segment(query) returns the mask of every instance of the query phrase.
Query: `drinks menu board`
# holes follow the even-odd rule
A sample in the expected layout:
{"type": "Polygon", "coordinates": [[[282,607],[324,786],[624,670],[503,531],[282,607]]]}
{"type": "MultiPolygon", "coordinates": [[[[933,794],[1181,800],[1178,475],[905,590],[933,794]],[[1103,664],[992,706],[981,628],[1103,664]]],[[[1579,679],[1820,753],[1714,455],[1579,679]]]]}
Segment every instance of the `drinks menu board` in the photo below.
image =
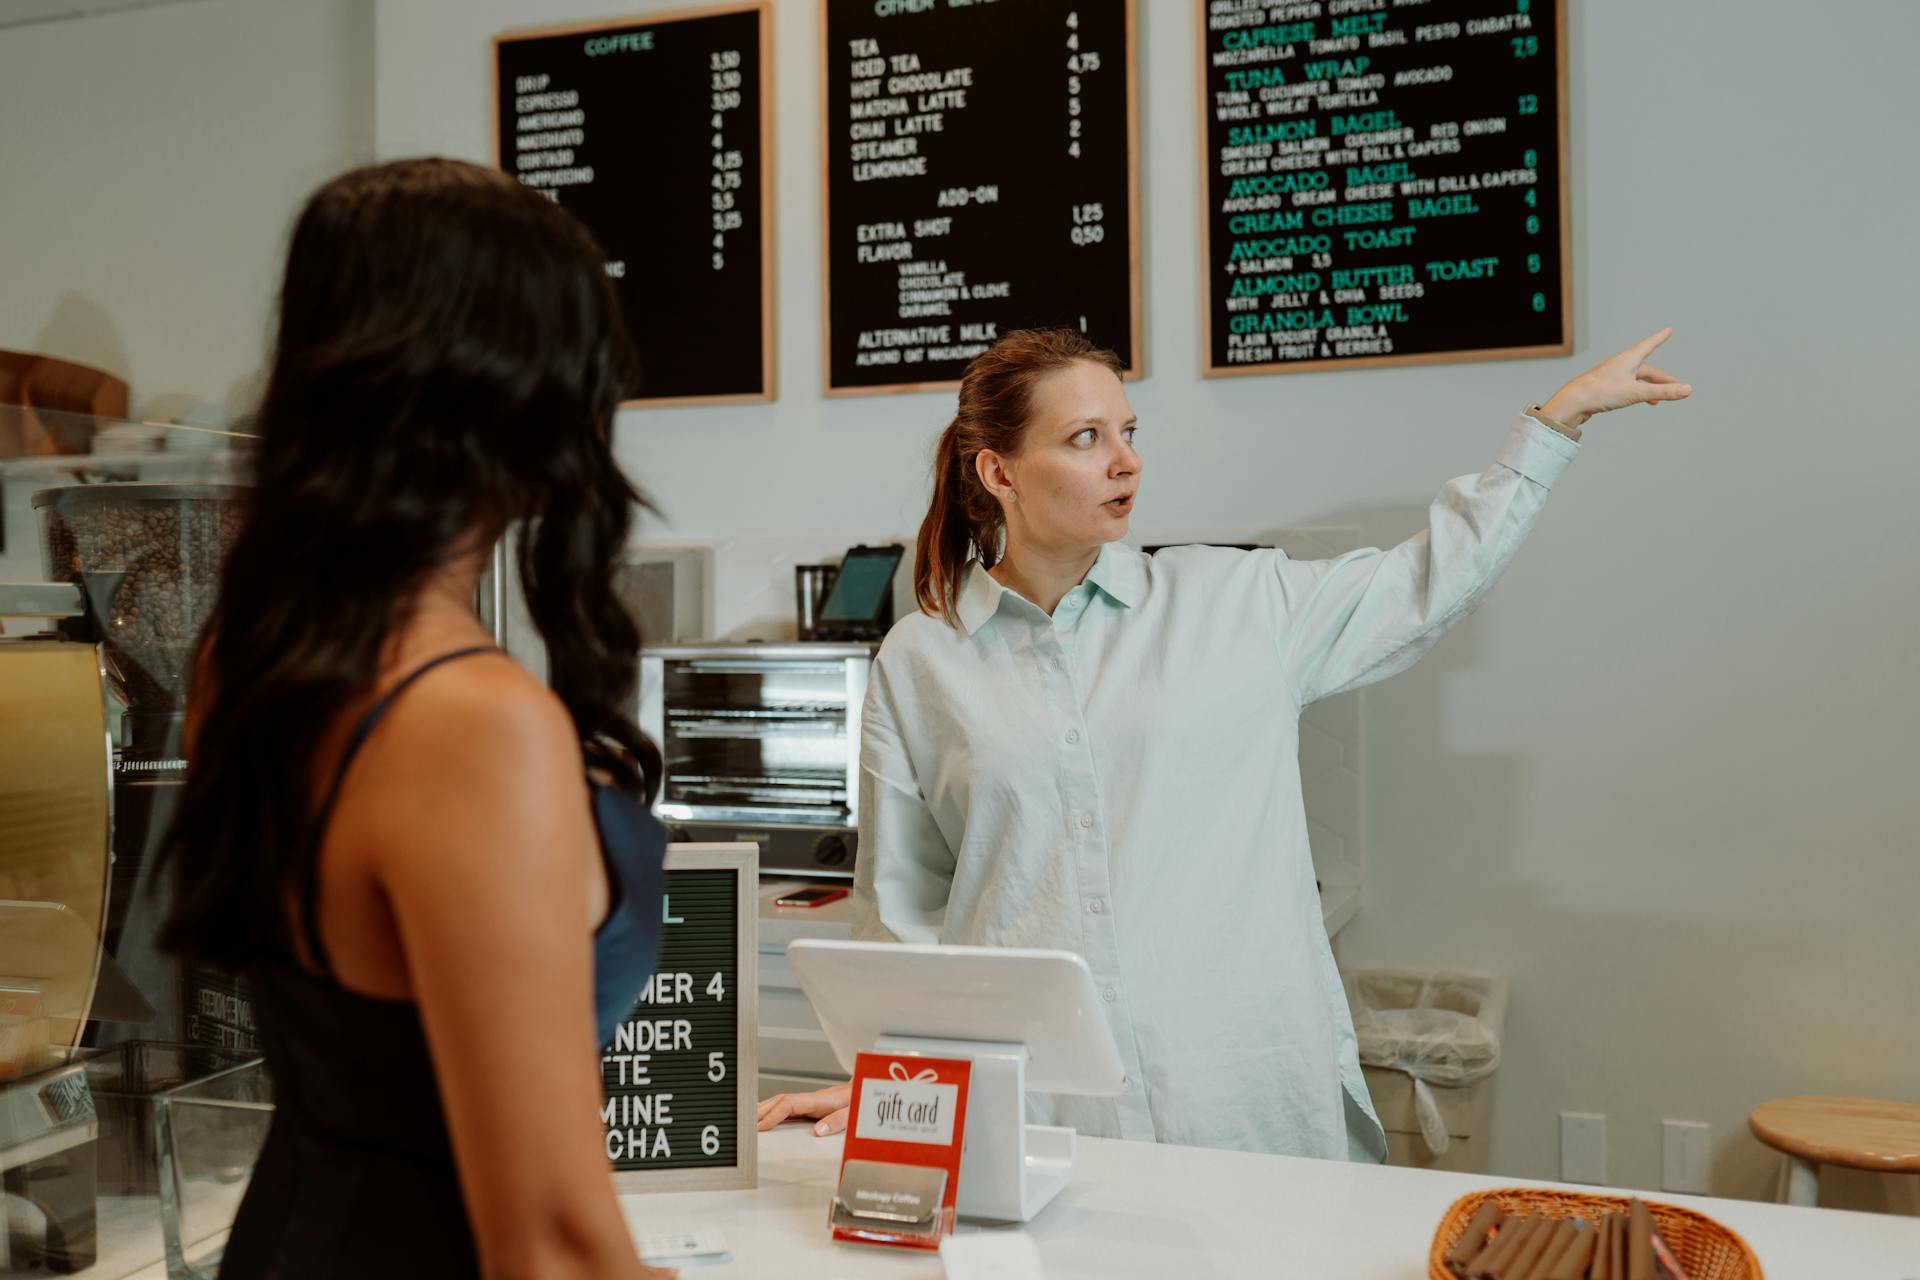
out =
{"type": "Polygon", "coordinates": [[[582,219],[601,245],[640,362],[640,404],[765,401],[774,395],[772,188],[769,12],[763,2],[664,14],[650,19],[509,33],[495,39],[497,160],[501,167],[582,219]]]}
{"type": "Polygon", "coordinates": [[[669,845],[666,864],[660,952],[652,978],[601,1054],[605,1152],[622,1191],[717,1189],[754,1186],[756,1165],[757,850],[754,845],[669,845]]]}
{"type": "Polygon", "coordinates": [[[1205,371],[1211,375],[1562,354],[1572,351],[1571,257],[1567,194],[1564,0],[1196,0],[1201,36],[1205,371]]]}
{"type": "Polygon", "coordinates": [[[822,0],[826,383],[828,395],[939,388],[953,385],[971,359],[1013,328],[1066,325],[1115,350],[1135,377],[1142,369],[1139,285],[1135,12],[1130,0],[822,0]]]}

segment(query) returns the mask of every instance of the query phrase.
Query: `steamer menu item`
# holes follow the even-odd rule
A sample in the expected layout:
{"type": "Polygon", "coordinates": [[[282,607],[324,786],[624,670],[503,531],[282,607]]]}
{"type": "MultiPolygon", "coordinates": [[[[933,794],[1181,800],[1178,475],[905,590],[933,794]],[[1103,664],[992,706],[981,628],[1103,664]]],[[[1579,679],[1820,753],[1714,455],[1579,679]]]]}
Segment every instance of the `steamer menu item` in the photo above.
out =
{"type": "Polygon", "coordinates": [[[1210,375],[1568,354],[1572,349],[1571,246],[1567,194],[1565,0],[1439,0],[1408,6],[1374,0],[1274,3],[1264,0],[1195,0],[1200,24],[1205,370],[1210,375]]]}
{"type": "Polygon", "coordinates": [[[515,32],[495,38],[497,163],[580,218],[599,241],[640,360],[640,404],[765,401],[774,395],[770,16],[765,3],[731,5],[638,21],[515,32]]]}
{"type": "Polygon", "coordinates": [[[719,1189],[755,1186],[757,883],[758,858],[754,845],[672,845],[668,848],[661,949],[652,980],[602,1051],[603,1107],[606,1152],[622,1191],[719,1189]]]}
{"type": "Polygon", "coordinates": [[[1132,377],[1142,372],[1139,287],[1135,6],[1132,0],[1044,0],[983,4],[957,0],[822,0],[826,380],[828,395],[952,387],[969,361],[1010,329],[1048,325],[1072,326],[1119,353],[1132,377]]]}

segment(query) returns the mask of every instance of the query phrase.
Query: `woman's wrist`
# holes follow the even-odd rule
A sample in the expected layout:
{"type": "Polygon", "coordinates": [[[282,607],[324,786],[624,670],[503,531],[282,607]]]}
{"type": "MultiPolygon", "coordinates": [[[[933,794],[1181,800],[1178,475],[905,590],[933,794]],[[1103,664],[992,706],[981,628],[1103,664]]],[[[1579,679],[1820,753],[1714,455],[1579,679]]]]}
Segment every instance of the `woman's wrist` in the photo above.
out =
{"type": "Polygon", "coordinates": [[[1574,407],[1563,398],[1561,393],[1557,393],[1540,406],[1540,412],[1545,416],[1561,424],[1576,429],[1582,427],[1592,414],[1574,407]]]}

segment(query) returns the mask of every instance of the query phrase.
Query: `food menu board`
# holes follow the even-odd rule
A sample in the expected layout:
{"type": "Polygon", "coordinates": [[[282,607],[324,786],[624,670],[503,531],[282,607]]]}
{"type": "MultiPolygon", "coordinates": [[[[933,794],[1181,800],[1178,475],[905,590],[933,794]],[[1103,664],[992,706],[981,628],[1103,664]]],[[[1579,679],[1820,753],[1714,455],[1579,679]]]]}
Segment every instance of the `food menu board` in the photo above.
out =
{"type": "Polygon", "coordinates": [[[1142,371],[1139,283],[1135,4],[1123,0],[821,0],[826,384],[828,395],[945,388],[1000,335],[1022,327],[1067,325],[1118,353],[1133,377],[1142,371]]]}
{"type": "Polygon", "coordinates": [[[583,220],[600,244],[640,361],[640,404],[765,401],[774,395],[772,192],[769,11],[763,2],[664,14],[645,20],[514,32],[495,38],[497,163],[583,220]]]}
{"type": "Polygon", "coordinates": [[[660,954],[648,985],[601,1053],[605,1152],[623,1191],[746,1188],[755,1185],[756,1011],[758,901],[755,893],[758,859],[755,845],[669,845],[666,866],[660,954]]]}
{"type": "Polygon", "coordinates": [[[1567,163],[1565,0],[1196,0],[1201,36],[1205,371],[1213,375],[1564,354],[1573,350],[1567,163]]]}

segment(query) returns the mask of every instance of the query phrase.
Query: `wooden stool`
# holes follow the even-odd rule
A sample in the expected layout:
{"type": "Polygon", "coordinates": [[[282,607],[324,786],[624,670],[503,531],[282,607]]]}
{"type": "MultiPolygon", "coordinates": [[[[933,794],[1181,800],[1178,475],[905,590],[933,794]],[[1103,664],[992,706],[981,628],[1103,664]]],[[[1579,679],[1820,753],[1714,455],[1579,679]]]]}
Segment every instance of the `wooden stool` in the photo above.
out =
{"type": "Polygon", "coordinates": [[[1763,1142],[1785,1153],[1788,1158],[1784,1203],[1813,1207],[1817,1202],[1820,1165],[1829,1164],[1881,1173],[1920,1173],[1920,1105],[1851,1097],[1801,1096],[1772,1100],[1753,1109],[1748,1120],[1752,1134],[1763,1142]]]}

